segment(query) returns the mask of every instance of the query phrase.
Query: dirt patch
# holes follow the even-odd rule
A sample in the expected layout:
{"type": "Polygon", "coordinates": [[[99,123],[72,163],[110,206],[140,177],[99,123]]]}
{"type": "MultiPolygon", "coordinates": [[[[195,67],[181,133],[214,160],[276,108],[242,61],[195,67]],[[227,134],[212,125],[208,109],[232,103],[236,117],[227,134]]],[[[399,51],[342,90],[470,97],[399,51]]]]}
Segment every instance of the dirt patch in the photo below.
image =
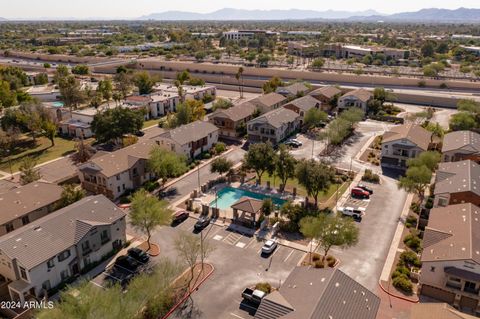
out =
{"type": "Polygon", "coordinates": [[[193,272],[189,269],[185,270],[180,276],[176,278],[172,284],[172,286],[177,292],[181,292],[190,293],[196,289],[211,273],[214,270],[213,265],[205,263],[203,265],[199,263],[194,266],[193,272]]]}
{"type": "Polygon", "coordinates": [[[304,237],[301,233],[295,233],[279,231],[277,234],[277,238],[285,240],[306,246],[308,245],[309,241],[308,239],[304,237]]]}
{"type": "Polygon", "coordinates": [[[320,254],[315,252],[310,253],[309,251],[304,257],[301,263],[302,266],[311,266],[317,268],[324,268],[328,267],[332,268],[336,267],[339,263],[339,261],[334,257],[329,255],[325,260],[322,260],[323,255],[320,254]]]}
{"type": "Polygon", "coordinates": [[[149,242],[145,241],[139,245],[138,248],[141,249],[146,252],[151,256],[158,256],[160,253],[160,248],[157,244],[151,243],[150,244],[150,249],[148,249],[148,243],[149,242]]]}

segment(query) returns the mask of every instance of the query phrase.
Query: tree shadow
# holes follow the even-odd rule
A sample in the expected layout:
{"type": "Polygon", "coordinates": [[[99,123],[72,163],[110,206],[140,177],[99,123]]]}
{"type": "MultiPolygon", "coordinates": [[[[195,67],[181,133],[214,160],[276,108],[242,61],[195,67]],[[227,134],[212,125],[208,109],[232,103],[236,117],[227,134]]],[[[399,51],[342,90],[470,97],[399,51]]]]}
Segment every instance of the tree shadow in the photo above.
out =
{"type": "Polygon", "coordinates": [[[191,298],[187,298],[187,299],[175,312],[175,317],[185,319],[200,318],[202,314],[202,312],[199,308],[191,298]]]}

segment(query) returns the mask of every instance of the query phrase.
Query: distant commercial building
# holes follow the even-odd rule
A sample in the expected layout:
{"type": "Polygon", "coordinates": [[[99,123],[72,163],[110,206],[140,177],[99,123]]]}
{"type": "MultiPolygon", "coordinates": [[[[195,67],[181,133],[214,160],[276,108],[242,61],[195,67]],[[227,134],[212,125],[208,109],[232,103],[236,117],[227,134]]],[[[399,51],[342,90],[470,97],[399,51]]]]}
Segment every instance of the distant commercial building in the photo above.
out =
{"type": "Polygon", "coordinates": [[[477,56],[477,57],[480,56],[480,46],[463,46],[463,45],[459,47],[463,48],[466,51],[470,52],[477,56]]]}
{"type": "Polygon", "coordinates": [[[278,34],[278,33],[266,30],[232,30],[227,32],[223,32],[223,36],[224,36],[226,40],[235,41],[244,40],[248,40],[253,39],[257,36],[266,36],[271,37],[275,36],[275,38],[278,34]]]}

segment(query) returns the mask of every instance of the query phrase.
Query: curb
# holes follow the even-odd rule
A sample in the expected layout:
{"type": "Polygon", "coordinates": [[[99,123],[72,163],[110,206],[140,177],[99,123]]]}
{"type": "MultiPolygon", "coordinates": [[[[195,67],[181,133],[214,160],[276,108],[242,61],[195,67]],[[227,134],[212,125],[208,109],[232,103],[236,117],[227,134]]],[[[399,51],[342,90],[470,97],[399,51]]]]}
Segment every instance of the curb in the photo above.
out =
{"type": "Polygon", "coordinates": [[[408,298],[401,296],[397,295],[386,290],[381,283],[381,280],[378,281],[379,285],[382,290],[383,291],[387,294],[391,296],[408,302],[413,303],[419,303],[419,299],[417,296],[417,300],[412,300],[408,298]]]}
{"type": "MultiPolygon", "coordinates": [[[[179,306],[184,303],[187,298],[195,291],[211,276],[215,269],[215,268],[212,264],[208,263],[212,268],[212,270],[199,282],[188,292],[185,295],[180,301],[171,308],[167,314],[162,317],[161,318],[161,319],[165,319],[172,315],[175,310],[178,309],[179,306]]],[[[180,276],[184,274],[182,272],[182,274],[180,276]]]]}

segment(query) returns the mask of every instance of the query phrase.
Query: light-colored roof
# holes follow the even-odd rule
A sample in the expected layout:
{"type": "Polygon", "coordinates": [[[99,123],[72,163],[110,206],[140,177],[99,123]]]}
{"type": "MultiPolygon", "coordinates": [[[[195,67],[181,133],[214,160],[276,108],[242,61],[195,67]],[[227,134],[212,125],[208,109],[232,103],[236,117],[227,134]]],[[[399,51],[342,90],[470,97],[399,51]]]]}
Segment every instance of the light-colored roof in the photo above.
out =
{"type": "Polygon", "coordinates": [[[475,193],[480,196],[480,165],[470,160],[462,160],[464,161],[452,162],[444,162],[439,164],[436,175],[435,189],[434,194],[469,192],[475,193]]]}
{"type": "Polygon", "coordinates": [[[61,199],[61,195],[63,188],[55,184],[37,181],[8,191],[0,194],[0,225],[2,225],[36,210],[54,203],[61,199]]]}
{"type": "Polygon", "coordinates": [[[288,94],[295,95],[308,92],[309,88],[303,83],[299,82],[295,82],[295,83],[282,87],[278,87],[276,91],[277,93],[284,94],[288,94]]]}
{"type": "Polygon", "coordinates": [[[362,101],[363,102],[367,102],[371,99],[373,95],[371,92],[364,89],[356,89],[354,90],[346,93],[341,97],[347,97],[352,96],[362,101]]]}
{"type": "Polygon", "coordinates": [[[261,210],[263,201],[255,199],[248,197],[242,197],[232,205],[231,206],[232,209],[237,209],[241,211],[250,213],[255,214],[261,210]]]}
{"type": "Polygon", "coordinates": [[[327,268],[319,269],[308,267],[295,267],[278,291],[282,298],[274,293],[266,296],[262,301],[255,315],[255,319],[298,319],[339,318],[372,319],[376,318],[380,300],[376,295],[338,269],[327,268]]]}
{"type": "Polygon", "coordinates": [[[163,133],[152,139],[163,138],[170,139],[181,145],[184,145],[190,142],[199,140],[218,130],[216,126],[208,122],[197,120],[197,121],[181,126],[163,133]]]}
{"type": "Polygon", "coordinates": [[[440,207],[431,209],[429,217],[428,225],[425,229],[423,241],[424,248],[422,254],[421,261],[428,261],[457,260],[473,260],[480,264],[480,208],[470,203],[451,205],[444,207],[440,207]]]}
{"type": "Polygon", "coordinates": [[[93,227],[100,225],[108,225],[125,216],[125,213],[103,195],[92,196],[87,197],[75,203],[50,214],[12,232],[0,237],[0,251],[11,258],[15,258],[26,268],[31,269],[78,243],[89,231],[93,227]]]}
{"type": "Polygon", "coordinates": [[[268,107],[270,107],[279,103],[283,103],[287,100],[284,96],[277,93],[270,93],[263,95],[252,100],[250,102],[256,105],[260,104],[260,105],[268,107]]]}
{"type": "Polygon", "coordinates": [[[415,144],[420,148],[424,150],[428,150],[430,144],[432,139],[432,133],[420,126],[412,123],[408,123],[403,125],[395,126],[388,131],[384,133],[382,143],[392,142],[397,140],[406,139],[415,144]]]}
{"type": "Polygon", "coordinates": [[[322,95],[330,99],[334,97],[336,95],[341,93],[342,91],[336,87],[334,86],[327,86],[317,89],[310,93],[310,95],[314,96],[317,95],[322,95]]]}
{"type": "Polygon", "coordinates": [[[470,131],[456,131],[446,134],[444,137],[442,149],[442,152],[446,152],[454,150],[458,150],[461,149],[471,153],[480,153],[480,134],[470,131]]]}
{"type": "Polygon", "coordinates": [[[276,128],[280,127],[286,123],[294,122],[300,116],[296,112],[282,107],[271,111],[264,114],[248,122],[252,124],[255,123],[267,123],[272,126],[276,128]]]}
{"type": "Polygon", "coordinates": [[[287,105],[293,105],[306,112],[307,111],[315,107],[321,103],[316,99],[310,95],[306,95],[306,96],[301,97],[291,101],[292,102],[287,103],[287,105]]]}
{"type": "Polygon", "coordinates": [[[419,303],[413,304],[411,312],[411,319],[473,319],[478,318],[471,315],[461,312],[457,310],[451,306],[445,303],[435,303],[431,302],[429,303],[419,303]]]}
{"type": "Polygon", "coordinates": [[[79,167],[80,171],[88,170],[101,171],[101,173],[107,177],[110,177],[125,171],[132,167],[140,159],[148,159],[152,147],[156,145],[156,142],[152,140],[146,140],[144,141],[140,141],[134,144],[119,150],[100,156],[92,158],[91,160],[79,167]]]}
{"type": "Polygon", "coordinates": [[[217,111],[209,117],[213,118],[217,117],[226,118],[227,118],[235,122],[246,118],[250,116],[255,112],[256,108],[256,106],[251,103],[247,101],[224,110],[217,110],[217,111]]]}

